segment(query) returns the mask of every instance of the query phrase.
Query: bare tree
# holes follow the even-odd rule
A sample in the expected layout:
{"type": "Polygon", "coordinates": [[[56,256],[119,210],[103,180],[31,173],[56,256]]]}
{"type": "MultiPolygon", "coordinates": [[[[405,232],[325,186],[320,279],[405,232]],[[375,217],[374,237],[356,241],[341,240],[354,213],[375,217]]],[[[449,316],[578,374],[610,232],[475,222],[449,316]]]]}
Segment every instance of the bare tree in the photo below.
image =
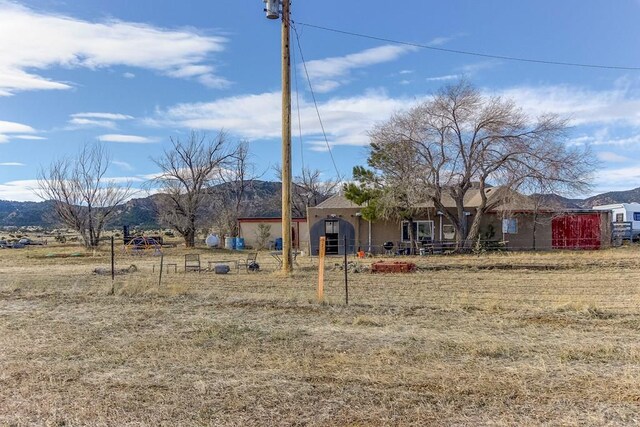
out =
{"type": "Polygon", "coordinates": [[[245,215],[248,201],[246,196],[254,187],[256,179],[260,177],[255,170],[255,165],[252,163],[248,143],[244,141],[237,146],[234,154],[230,157],[226,168],[219,171],[219,182],[222,184],[211,190],[210,211],[215,224],[222,233],[236,236],[239,232],[238,218],[245,215]]]}
{"type": "Polygon", "coordinates": [[[42,168],[38,177],[38,188],[36,192],[41,199],[53,201],[55,213],[65,225],[73,229],[80,234],[86,247],[91,248],[98,247],[101,233],[107,221],[115,214],[117,207],[133,194],[130,182],[120,186],[113,180],[105,178],[110,162],[109,154],[101,144],[86,144],[75,158],[64,158],[53,161],[48,168],[42,168]]]}
{"type": "Polygon", "coordinates": [[[579,191],[587,188],[593,166],[589,150],[565,145],[566,121],[556,115],[546,114],[531,120],[513,101],[484,95],[465,80],[453,85],[444,87],[431,99],[405,112],[395,114],[390,120],[375,127],[370,134],[371,142],[369,165],[387,182],[396,185],[401,178],[423,201],[431,201],[456,228],[458,243],[472,241],[477,237],[484,214],[509,197],[509,193],[533,181],[552,183],[555,187],[579,191]],[[480,202],[475,209],[472,224],[468,229],[465,213],[467,196],[472,189],[479,190],[480,202]],[[500,186],[500,192],[490,199],[485,190],[492,185],[500,186]],[[444,198],[451,198],[456,206],[455,213],[445,209],[444,198]],[[413,170],[408,176],[406,170],[413,170]]]}
{"type": "Polygon", "coordinates": [[[162,156],[152,161],[162,170],[159,175],[150,182],[160,191],[157,197],[160,222],[167,224],[175,229],[183,238],[187,247],[194,247],[197,227],[202,219],[203,202],[207,196],[207,190],[215,184],[221,183],[221,176],[231,163],[237,151],[236,147],[230,146],[225,134],[221,132],[214,137],[210,137],[206,134],[192,131],[185,141],[178,138],[171,138],[172,147],[164,152],[162,156]]]}
{"type": "MultiPolygon", "coordinates": [[[[341,177],[323,179],[323,173],[318,169],[312,169],[303,167],[300,175],[293,176],[292,195],[291,199],[292,209],[292,216],[302,218],[306,217],[307,208],[316,206],[337,192],[341,181],[341,177]]],[[[279,178],[282,172],[280,166],[275,166],[274,171],[279,178]]]]}

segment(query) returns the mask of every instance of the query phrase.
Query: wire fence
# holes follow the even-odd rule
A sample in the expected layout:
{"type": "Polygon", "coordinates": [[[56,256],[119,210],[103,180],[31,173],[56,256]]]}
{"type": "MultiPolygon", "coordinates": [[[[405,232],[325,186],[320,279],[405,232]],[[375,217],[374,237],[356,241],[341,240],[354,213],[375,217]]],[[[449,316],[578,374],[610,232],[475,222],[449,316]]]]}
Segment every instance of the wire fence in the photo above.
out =
{"type": "MultiPolygon", "coordinates": [[[[337,246],[344,253],[327,255],[325,264],[326,298],[329,303],[355,305],[407,310],[417,307],[438,309],[517,310],[551,310],[560,314],[568,310],[593,312],[597,316],[619,313],[640,314],[640,253],[637,249],[583,252],[559,251],[535,256],[506,251],[474,254],[453,254],[449,256],[382,254],[362,257],[348,250],[356,243],[352,240],[337,246]],[[415,270],[410,273],[372,274],[372,265],[380,261],[391,263],[399,262],[415,264],[415,270]]],[[[113,285],[116,296],[134,288],[145,294],[164,296],[170,289],[198,297],[246,300],[303,302],[314,301],[318,274],[318,258],[298,255],[295,261],[293,277],[279,275],[278,251],[260,251],[255,259],[260,269],[232,268],[225,274],[216,274],[213,267],[223,261],[231,266],[247,257],[247,252],[216,251],[198,248],[202,270],[198,272],[185,271],[185,250],[174,248],[163,250],[163,256],[154,256],[154,251],[147,251],[145,255],[122,253],[116,245],[114,253],[114,277],[112,281],[110,252],[106,251],[95,255],[67,253],[64,259],[33,255],[29,249],[5,249],[0,260],[0,293],[6,298],[31,292],[38,295],[54,295],[59,292],[108,295],[113,285]]]]}
{"type": "MultiPolygon", "coordinates": [[[[342,238],[326,238],[326,248],[327,254],[343,254],[345,250],[349,254],[356,255],[363,252],[366,256],[373,255],[397,256],[418,255],[424,256],[431,255],[443,255],[457,253],[471,253],[517,251],[542,251],[559,250],[576,251],[604,249],[614,246],[621,246],[620,241],[615,245],[611,242],[605,242],[592,238],[552,239],[544,239],[537,242],[527,243],[516,240],[495,240],[481,239],[456,241],[452,240],[425,240],[412,242],[395,240],[366,242],[351,238],[345,244],[342,238]]],[[[301,241],[298,248],[313,256],[317,256],[319,252],[318,242],[301,241]]]]}

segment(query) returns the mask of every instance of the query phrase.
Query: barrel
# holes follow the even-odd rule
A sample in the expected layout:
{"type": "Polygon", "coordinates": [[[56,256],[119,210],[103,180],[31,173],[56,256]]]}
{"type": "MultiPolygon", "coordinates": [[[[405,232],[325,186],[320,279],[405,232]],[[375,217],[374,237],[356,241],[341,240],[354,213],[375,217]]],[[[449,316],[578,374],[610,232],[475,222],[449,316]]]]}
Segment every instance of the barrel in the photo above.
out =
{"type": "Polygon", "coordinates": [[[235,246],[235,238],[233,237],[225,237],[225,249],[233,250],[235,246]]]}
{"type": "Polygon", "coordinates": [[[283,239],[280,237],[275,239],[275,250],[282,250],[283,248],[283,239]]]}
{"type": "Polygon", "coordinates": [[[241,237],[236,237],[235,240],[235,249],[238,250],[244,250],[245,246],[245,239],[241,237]]]}

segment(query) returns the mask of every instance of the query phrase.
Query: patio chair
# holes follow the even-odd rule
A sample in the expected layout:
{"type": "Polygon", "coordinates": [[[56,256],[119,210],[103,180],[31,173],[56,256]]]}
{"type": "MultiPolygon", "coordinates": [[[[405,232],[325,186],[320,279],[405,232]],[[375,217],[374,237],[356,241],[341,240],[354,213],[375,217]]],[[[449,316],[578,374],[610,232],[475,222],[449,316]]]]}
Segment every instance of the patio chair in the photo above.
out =
{"type": "MultiPolygon", "coordinates": [[[[242,267],[241,266],[245,268],[248,273],[250,270],[250,266],[255,265],[257,265],[257,261],[256,263],[258,252],[254,252],[249,254],[248,254],[246,258],[244,259],[240,259],[237,264],[238,268],[242,267]]],[[[251,271],[255,271],[258,269],[252,268],[251,271]]]]}
{"type": "Polygon", "coordinates": [[[185,254],[185,272],[190,271],[196,271],[200,272],[201,270],[200,259],[200,254],[185,254]]]}

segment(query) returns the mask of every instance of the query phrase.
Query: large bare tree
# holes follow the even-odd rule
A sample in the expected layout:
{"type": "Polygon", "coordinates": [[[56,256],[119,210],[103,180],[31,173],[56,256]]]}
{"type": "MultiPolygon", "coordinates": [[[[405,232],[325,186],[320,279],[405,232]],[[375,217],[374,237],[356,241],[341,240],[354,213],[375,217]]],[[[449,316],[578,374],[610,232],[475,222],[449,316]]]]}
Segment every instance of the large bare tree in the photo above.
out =
{"type": "MultiPolygon", "coordinates": [[[[300,174],[293,177],[292,182],[292,195],[291,200],[293,217],[305,218],[307,213],[307,208],[316,206],[337,192],[341,181],[341,177],[329,178],[323,178],[322,170],[303,167],[300,174]]],[[[274,171],[279,178],[283,175],[280,166],[275,166],[274,171]]],[[[282,197],[279,193],[277,197],[282,197]]]]}
{"type": "Polygon", "coordinates": [[[103,145],[97,144],[85,144],[76,157],[56,159],[46,168],[41,169],[38,176],[38,188],[36,192],[41,199],[53,201],[55,213],[63,223],[80,234],[84,243],[87,248],[94,248],[99,246],[100,235],[106,223],[114,214],[118,206],[129,198],[133,193],[130,183],[120,184],[105,177],[107,171],[110,164],[110,157],[103,145]]]}
{"type": "Polygon", "coordinates": [[[295,217],[306,217],[307,213],[307,208],[316,206],[337,192],[340,182],[340,177],[332,178],[323,178],[322,172],[318,169],[312,169],[305,167],[301,169],[301,174],[293,177],[292,206],[292,212],[295,217]]]}
{"type": "Polygon", "coordinates": [[[222,182],[221,176],[231,164],[238,149],[227,140],[225,133],[221,132],[212,137],[204,133],[192,131],[186,139],[171,138],[171,147],[163,152],[162,156],[153,160],[160,169],[158,176],[153,179],[151,184],[160,192],[157,196],[159,218],[160,222],[171,226],[182,236],[187,247],[194,247],[197,227],[202,219],[203,203],[208,196],[209,187],[222,182]]]}
{"type": "Polygon", "coordinates": [[[256,181],[261,176],[256,173],[255,166],[251,158],[248,142],[242,141],[237,147],[234,154],[229,158],[228,167],[219,170],[219,179],[220,185],[210,191],[210,211],[214,224],[221,233],[235,236],[239,234],[238,218],[246,214],[248,201],[247,197],[249,192],[253,189],[256,181]]]}
{"type": "Polygon", "coordinates": [[[531,119],[511,100],[483,94],[465,80],[453,85],[445,86],[427,101],[404,112],[394,114],[388,121],[377,126],[370,132],[371,144],[368,162],[386,185],[394,188],[409,187],[413,197],[432,202],[456,228],[458,242],[471,241],[477,237],[484,214],[508,197],[510,192],[526,186],[533,181],[542,182],[559,189],[581,191],[587,187],[594,165],[588,149],[565,145],[567,126],[566,120],[554,114],[545,114],[531,119]],[[468,228],[465,214],[467,197],[472,189],[479,190],[480,202],[473,212],[473,220],[468,228]],[[490,185],[499,186],[502,197],[488,197],[485,191],[490,185]],[[451,198],[457,206],[454,213],[445,208],[445,198],[451,198]]]}

